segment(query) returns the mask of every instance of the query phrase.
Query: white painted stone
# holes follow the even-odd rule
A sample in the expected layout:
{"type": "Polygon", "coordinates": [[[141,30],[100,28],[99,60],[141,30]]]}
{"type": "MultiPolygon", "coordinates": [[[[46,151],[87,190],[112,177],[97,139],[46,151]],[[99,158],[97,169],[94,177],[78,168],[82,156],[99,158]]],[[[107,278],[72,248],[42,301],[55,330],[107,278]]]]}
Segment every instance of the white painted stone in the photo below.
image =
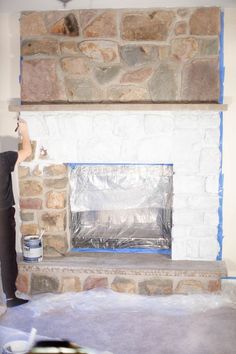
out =
{"type": "Polygon", "coordinates": [[[206,178],[206,192],[211,193],[217,194],[219,190],[219,176],[210,176],[206,178]]]}
{"type": "Polygon", "coordinates": [[[173,239],[172,244],[172,259],[175,260],[182,260],[187,259],[186,252],[186,240],[182,239],[173,239]]]}
{"type": "Polygon", "coordinates": [[[199,117],[198,121],[199,127],[204,128],[219,128],[220,124],[220,114],[217,112],[199,112],[199,117]]]}
{"type": "Polygon", "coordinates": [[[205,180],[203,177],[199,176],[180,176],[176,174],[174,178],[174,191],[175,195],[183,193],[184,194],[199,194],[204,193],[205,185],[205,180]]]}
{"type": "Polygon", "coordinates": [[[180,129],[194,130],[198,129],[198,115],[194,112],[183,112],[177,114],[173,113],[175,125],[175,128],[180,129]]]}
{"type": "Polygon", "coordinates": [[[95,137],[97,132],[98,132],[99,136],[109,137],[113,135],[113,126],[114,128],[113,116],[110,116],[109,113],[101,113],[103,114],[98,114],[94,117],[93,122],[93,127],[95,135],[95,137]]]}
{"type": "Polygon", "coordinates": [[[212,238],[217,237],[217,230],[218,232],[216,225],[215,227],[206,225],[202,225],[200,226],[193,226],[191,229],[190,233],[190,237],[199,238],[205,238],[210,237],[212,238]]]}
{"type": "Polygon", "coordinates": [[[186,255],[188,259],[198,259],[199,257],[199,240],[197,239],[188,239],[186,242],[186,255]]]}
{"type": "Polygon", "coordinates": [[[173,130],[174,126],[174,124],[173,119],[170,114],[168,114],[164,115],[159,113],[159,114],[144,115],[144,129],[146,134],[149,135],[159,135],[159,134],[164,132],[169,134],[173,130]]]}
{"type": "Polygon", "coordinates": [[[189,237],[191,228],[191,226],[179,225],[174,225],[172,228],[172,239],[178,239],[185,238],[185,239],[189,237]]]}
{"type": "Polygon", "coordinates": [[[218,209],[219,203],[218,195],[212,196],[211,194],[209,195],[205,195],[193,196],[189,197],[189,207],[192,209],[197,210],[201,210],[208,211],[209,209],[212,211],[218,209]]]}
{"type": "Polygon", "coordinates": [[[182,225],[199,225],[203,224],[203,216],[204,216],[203,212],[199,211],[191,210],[188,209],[184,210],[175,210],[174,208],[173,213],[173,225],[177,226],[182,225]]]}
{"type": "Polygon", "coordinates": [[[202,260],[216,260],[218,253],[220,249],[219,244],[216,238],[209,238],[205,239],[202,239],[198,242],[200,243],[199,250],[199,255],[202,260]]]}
{"type": "Polygon", "coordinates": [[[219,129],[207,129],[205,132],[205,137],[204,141],[206,146],[210,146],[215,147],[219,146],[220,138],[220,133],[219,129]]]}
{"type": "Polygon", "coordinates": [[[187,150],[181,155],[177,155],[175,150],[173,153],[173,157],[174,169],[175,173],[179,175],[186,176],[198,175],[199,171],[200,152],[194,152],[187,150]]]}
{"type": "Polygon", "coordinates": [[[219,148],[204,148],[206,149],[202,149],[200,159],[200,173],[203,175],[215,175],[219,174],[220,160],[220,153],[219,148]]]}
{"type": "Polygon", "coordinates": [[[211,212],[209,211],[210,212],[205,212],[204,215],[204,224],[213,226],[217,226],[219,223],[219,219],[218,210],[215,210],[211,212]]]}
{"type": "Polygon", "coordinates": [[[113,129],[113,134],[116,136],[123,138],[127,137],[132,138],[132,137],[137,138],[143,137],[145,136],[144,131],[144,117],[136,114],[127,114],[125,115],[124,114],[117,116],[116,119],[113,119],[114,124],[113,129]]]}
{"type": "Polygon", "coordinates": [[[172,161],[172,140],[170,136],[166,137],[167,136],[157,136],[159,137],[151,138],[147,138],[140,140],[139,145],[137,151],[137,156],[139,161],[151,163],[171,163],[172,161]]]}
{"type": "MultiPolygon", "coordinates": [[[[184,195],[174,194],[173,197],[173,205],[174,209],[181,209],[186,208],[187,210],[188,206],[188,195],[182,196],[184,195]]],[[[175,181],[175,179],[173,180],[175,181]]],[[[175,182],[174,183],[175,186],[175,182]]]]}

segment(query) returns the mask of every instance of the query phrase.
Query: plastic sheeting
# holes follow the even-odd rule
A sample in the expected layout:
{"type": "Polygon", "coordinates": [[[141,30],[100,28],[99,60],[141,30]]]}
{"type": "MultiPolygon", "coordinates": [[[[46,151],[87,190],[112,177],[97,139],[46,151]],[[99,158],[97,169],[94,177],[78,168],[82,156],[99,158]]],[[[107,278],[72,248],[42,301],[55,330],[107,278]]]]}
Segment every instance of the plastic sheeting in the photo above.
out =
{"type": "Polygon", "coordinates": [[[173,165],[77,165],[70,169],[70,184],[71,192],[70,196],[72,241],[73,247],[84,248],[156,248],[169,249],[171,245],[172,207],[173,173],[173,165]]]}

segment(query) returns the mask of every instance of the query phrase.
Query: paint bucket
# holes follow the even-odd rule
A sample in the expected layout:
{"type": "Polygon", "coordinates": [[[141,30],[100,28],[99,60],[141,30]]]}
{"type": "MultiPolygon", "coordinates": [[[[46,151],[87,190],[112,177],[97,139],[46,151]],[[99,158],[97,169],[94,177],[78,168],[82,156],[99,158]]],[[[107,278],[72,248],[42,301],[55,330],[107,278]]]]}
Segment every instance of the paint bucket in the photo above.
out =
{"type": "Polygon", "coordinates": [[[26,262],[38,262],[42,261],[43,257],[43,252],[42,237],[42,233],[40,236],[36,235],[34,235],[24,236],[23,241],[23,260],[26,262]]]}
{"type": "Polygon", "coordinates": [[[27,341],[21,340],[14,340],[16,341],[11,341],[3,345],[2,352],[4,354],[24,354],[28,352],[29,350],[29,346],[27,341]]]}

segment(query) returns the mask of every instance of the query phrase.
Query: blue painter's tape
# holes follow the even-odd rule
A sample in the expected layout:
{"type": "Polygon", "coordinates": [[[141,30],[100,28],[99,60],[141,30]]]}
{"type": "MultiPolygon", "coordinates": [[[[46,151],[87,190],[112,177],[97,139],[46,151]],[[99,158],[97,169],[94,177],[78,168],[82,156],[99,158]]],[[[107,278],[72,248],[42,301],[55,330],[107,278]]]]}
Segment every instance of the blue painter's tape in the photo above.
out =
{"type": "Polygon", "coordinates": [[[112,166],[116,165],[123,166],[130,166],[128,165],[137,166],[173,166],[173,163],[125,163],[120,162],[116,163],[66,163],[66,165],[70,167],[72,169],[76,168],[78,166],[112,166]]]}
{"type": "Polygon", "coordinates": [[[79,252],[98,253],[134,253],[159,254],[171,255],[171,250],[167,249],[142,249],[136,248],[130,249],[126,248],[122,249],[112,249],[106,248],[108,249],[87,248],[72,248],[71,251],[74,252],[79,252]]]}
{"type": "Polygon", "coordinates": [[[225,276],[227,277],[221,277],[221,280],[236,280],[236,277],[232,276],[227,276],[229,277],[225,276]]]}
{"type": "Polygon", "coordinates": [[[220,164],[219,183],[219,188],[218,192],[219,200],[218,215],[219,219],[218,228],[217,238],[219,245],[220,249],[218,254],[217,256],[217,260],[222,260],[222,255],[223,235],[223,187],[224,177],[222,171],[222,162],[223,158],[222,157],[223,137],[223,114],[224,113],[220,112],[220,140],[219,144],[220,156],[220,164]]]}

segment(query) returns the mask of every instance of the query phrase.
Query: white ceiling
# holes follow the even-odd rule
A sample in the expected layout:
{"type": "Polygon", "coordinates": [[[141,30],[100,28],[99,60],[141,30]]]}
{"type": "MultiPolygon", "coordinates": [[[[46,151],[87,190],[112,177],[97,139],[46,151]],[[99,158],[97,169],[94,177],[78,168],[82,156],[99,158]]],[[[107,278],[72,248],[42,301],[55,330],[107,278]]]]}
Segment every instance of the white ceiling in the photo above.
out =
{"type": "MultiPolygon", "coordinates": [[[[87,9],[110,8],[130,8],[175,7],[190,7],[213,6],[218,6],[223,8],[228,7],[236,7],[236,0],[144,0],[124,0],[126,1],[118,0],[71,0],[67,5],[67,9],[87,9]]],[[[64,5],[58,0],[0,0],[0,12],[17,12],[35,10],[62,10],[64,5]]]]}

